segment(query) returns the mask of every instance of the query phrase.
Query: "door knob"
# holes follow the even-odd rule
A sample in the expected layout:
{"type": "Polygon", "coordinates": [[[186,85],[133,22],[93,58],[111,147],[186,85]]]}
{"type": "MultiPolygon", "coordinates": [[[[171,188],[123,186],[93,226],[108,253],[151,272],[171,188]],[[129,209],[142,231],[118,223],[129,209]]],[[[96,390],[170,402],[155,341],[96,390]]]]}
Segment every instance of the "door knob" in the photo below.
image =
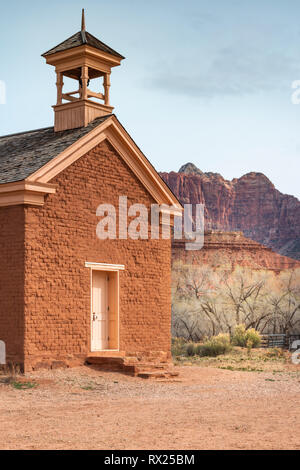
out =
{"type": "Polygon", "coordinates": [[[94,312],[93,314],[93,320],[94,322],[97,318],[97,316],[94,312]]]}

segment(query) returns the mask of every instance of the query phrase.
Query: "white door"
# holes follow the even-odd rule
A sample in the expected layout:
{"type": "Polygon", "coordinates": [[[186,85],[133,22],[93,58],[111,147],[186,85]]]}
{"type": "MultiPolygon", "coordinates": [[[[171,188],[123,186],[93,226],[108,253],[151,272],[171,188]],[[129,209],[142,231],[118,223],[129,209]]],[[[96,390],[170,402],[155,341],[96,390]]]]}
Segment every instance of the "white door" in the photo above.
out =
{"type": "Polygon", "coordinates": [[[91,347],[92,351],[108,349],[108,330],[109,326],[108,317],[108,278],[107,273],[99,271],[93,271],[92,278],[92,330],[91,347]]]}

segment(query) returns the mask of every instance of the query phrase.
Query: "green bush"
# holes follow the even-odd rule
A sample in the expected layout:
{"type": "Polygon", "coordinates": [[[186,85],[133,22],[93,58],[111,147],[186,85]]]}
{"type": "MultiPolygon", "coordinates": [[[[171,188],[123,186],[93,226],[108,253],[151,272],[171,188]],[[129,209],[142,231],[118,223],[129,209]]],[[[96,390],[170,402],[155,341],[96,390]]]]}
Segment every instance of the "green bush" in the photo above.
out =
{"type": "Polygon", "coordinates": [[[232,338],[232,344],[236,346],[245,347],[249,349],[254,348],[259,346],[261,342],[261,337],[260,333],[253,328],[246,330],[245,325],[241,324],[236,326],[232,338]]]}
{"type": "Polygon", "coordinates": [[[232,348],[229,335],[220,333],[219,335],[213,337],[202,345],[199,345],[196,349],[197,354],[200,356],[207,356],[216,357],[216,356],[228,353],[232,348]]]}

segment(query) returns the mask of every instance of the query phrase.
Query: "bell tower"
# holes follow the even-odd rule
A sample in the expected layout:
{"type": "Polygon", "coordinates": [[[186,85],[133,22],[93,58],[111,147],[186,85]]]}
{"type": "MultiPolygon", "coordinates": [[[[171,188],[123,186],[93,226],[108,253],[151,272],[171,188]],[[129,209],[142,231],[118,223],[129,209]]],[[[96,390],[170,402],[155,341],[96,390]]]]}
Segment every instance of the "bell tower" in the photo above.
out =
{"type": "Polygon", "coordinates": [[[110,79],[111,69],[116,66],[119,66],[124,57],[86,31],[84,10],[82,10],[82,17],[81,30],[66,40],[42,55],[46,60],[47,64],[54,66],[56,72],[57,102],[54,106],[55,122],[54,127],[55,131],[61,131],[81,127],[85,127],[96,118],[106,115],[111,114],[114,108],[110,104],[109,92],[110,88],[110,79]],[[75,80],[77,84],[75,91],[65,92],[63,89],[65,76],[75,80]],[[89,89],[90,82],[95,79],[102,80],[103,89],[97,93],[89,89]]]}

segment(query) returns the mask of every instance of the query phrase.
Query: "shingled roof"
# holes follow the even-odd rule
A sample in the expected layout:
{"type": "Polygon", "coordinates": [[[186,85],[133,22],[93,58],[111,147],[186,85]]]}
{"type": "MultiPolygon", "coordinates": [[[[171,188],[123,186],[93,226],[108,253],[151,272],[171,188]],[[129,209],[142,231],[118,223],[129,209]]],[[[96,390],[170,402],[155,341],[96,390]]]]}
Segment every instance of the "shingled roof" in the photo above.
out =
{"type": "Polygon", "coordinates": [[[55,53],[60,52],[77,47],[84,45],[87,45],[98,49],[102,51],[120,58],[123,59],[125,58],[120,54],[102,42],[91,34],[86,31],[79,31],[69,38],[53,48],[41,55],[45,57],[55,53]]]}
{"type": "Polygon", "coordinates": [[[111,116],[111,114],[94,120],[86,127],[68,130],[60,132],[55,132],[53,127],[41,129],[0,137],[0,184],[12,182],[20,181],[28,177],[71,145],[92,130],[111,116]]]}

